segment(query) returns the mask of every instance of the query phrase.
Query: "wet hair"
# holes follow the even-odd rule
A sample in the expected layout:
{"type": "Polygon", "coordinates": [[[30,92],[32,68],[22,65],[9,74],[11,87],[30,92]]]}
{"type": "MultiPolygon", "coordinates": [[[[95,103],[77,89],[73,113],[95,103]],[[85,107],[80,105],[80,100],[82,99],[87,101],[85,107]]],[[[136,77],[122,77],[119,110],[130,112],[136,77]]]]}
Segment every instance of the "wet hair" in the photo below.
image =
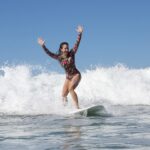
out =
{"type": "Polygon", "coordinates": [[[60,43],[60,44],[59,48],[58,53],[61,54],[61,50],[63,46],[63,45],[67,45],[69,48],[69,43],[67,42],[64,42],[60,43]]]}

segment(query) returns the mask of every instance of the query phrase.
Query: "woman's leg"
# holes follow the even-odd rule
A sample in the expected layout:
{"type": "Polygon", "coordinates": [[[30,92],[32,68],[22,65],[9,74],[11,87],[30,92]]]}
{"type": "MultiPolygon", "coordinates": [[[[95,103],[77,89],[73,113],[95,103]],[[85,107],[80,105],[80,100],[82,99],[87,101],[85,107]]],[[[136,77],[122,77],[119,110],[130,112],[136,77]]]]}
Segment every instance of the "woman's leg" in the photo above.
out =
{"type": "Polygon", "coordinates": [[[78,85],[81,79],[81,75],[79,74],[75,74],[77,75],[74,75],[69,84],[69,91],[71,95],[75,105],[78,110],[79,108],[78,97],[75,91],[74,92],[75,89],[78,85]]]}
{"type": "Polygon", "coordinates": [[[69,85],[69,81],[70,80],[66,79],[63,86],[62,93],[62,97],[63,105],[65,106],[67,102],[67,96],[69,92],[68,89],[69,85]]]}

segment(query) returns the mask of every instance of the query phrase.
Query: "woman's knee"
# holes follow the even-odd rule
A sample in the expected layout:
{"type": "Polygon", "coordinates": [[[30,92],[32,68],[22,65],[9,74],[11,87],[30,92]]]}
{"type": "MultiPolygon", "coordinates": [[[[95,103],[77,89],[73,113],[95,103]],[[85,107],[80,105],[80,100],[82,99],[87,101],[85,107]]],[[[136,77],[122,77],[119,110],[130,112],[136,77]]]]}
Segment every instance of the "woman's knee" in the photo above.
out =
{"type": "Polygon", "coordinates": [[[74,91],[74,87],[72,86],[70,87],[69,87],[68,91],[70,92],[74,91]]]}
{"type": "Polygon", "coordinates": [[[62,92],[62,97],[67,97],[69,91],[67,90],[62,92]]]}
{"type": "Polygon", "coordinates": [[[62,92],[62,97],[66,97],[68,94],[69,93],[68,88],[67,86],[64,86],[62,92]]]}
{"type": "Polygon", "coordinates": [[[68,88],[69,84],[68,80],[66,80],[63,86],[62,93],[62,97],[66,97],[68,94],[69,93],[68,88]]]}

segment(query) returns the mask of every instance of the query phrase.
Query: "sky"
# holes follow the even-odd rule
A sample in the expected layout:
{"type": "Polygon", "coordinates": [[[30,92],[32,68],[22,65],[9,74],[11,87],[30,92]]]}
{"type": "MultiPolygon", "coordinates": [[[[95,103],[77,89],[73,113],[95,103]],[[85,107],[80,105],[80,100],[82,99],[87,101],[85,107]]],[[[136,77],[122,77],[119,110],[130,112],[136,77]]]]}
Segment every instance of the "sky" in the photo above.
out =
{"type": "Polygon", "coordinates": [[[81,24],[84,28],[82,39],[76,56],[76,65],[82,70],[90,68],[92,66],[113,66],[120,63],[132,68],[141,68],[150,67],[150,1],[148,0],[0,0],[0,17],[1,21],[0,26],[0,64],[6,63],[12,64],[17,63],[21,64],[22,63],[47,66],[51,69],[61,69],[56,61],[47,56],[42,49],[37,43],[37,38],[41,37],[45,40],[47,48],[53,52],[57,52],[60,43],[64,41],[69,42],[70,48],[73,47],[77,37],[76,27],[81,24]]]}

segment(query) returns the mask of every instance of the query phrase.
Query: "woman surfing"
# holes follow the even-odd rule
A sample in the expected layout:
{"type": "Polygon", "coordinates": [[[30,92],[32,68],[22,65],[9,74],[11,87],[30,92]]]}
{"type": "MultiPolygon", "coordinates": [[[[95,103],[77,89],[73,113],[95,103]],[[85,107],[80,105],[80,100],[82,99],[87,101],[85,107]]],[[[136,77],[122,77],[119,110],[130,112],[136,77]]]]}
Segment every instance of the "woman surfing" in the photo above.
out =
{"type": "Polygon", "coordinates": [[[62,42],[60,45],[58,54],[56,54],[52,52],[45,46],[45,42],[42,38],[38,38],[38,42],[40,46],[41,45],[45,52],[51,57],[59,61],[61,65],[64,69],[66,73],[66,78],[63,86],[62,93],[62,98],[64,105],[67,103],[67,97],[68,93],[70,93],[76,108],[79,109],[79,106],[78,97],[75,91],[75,90],[79,83],[81,79],[81,75],[79,71],[76,67],[75,62],[75,55],[78,49],[82,35],[83,31],[83,27],[82,26],[78,26],[76,32],[77,30],[78,36],[76,42],[73,48],[71,49],[69,49],[69,44],[66,42],[62,42]]]}

